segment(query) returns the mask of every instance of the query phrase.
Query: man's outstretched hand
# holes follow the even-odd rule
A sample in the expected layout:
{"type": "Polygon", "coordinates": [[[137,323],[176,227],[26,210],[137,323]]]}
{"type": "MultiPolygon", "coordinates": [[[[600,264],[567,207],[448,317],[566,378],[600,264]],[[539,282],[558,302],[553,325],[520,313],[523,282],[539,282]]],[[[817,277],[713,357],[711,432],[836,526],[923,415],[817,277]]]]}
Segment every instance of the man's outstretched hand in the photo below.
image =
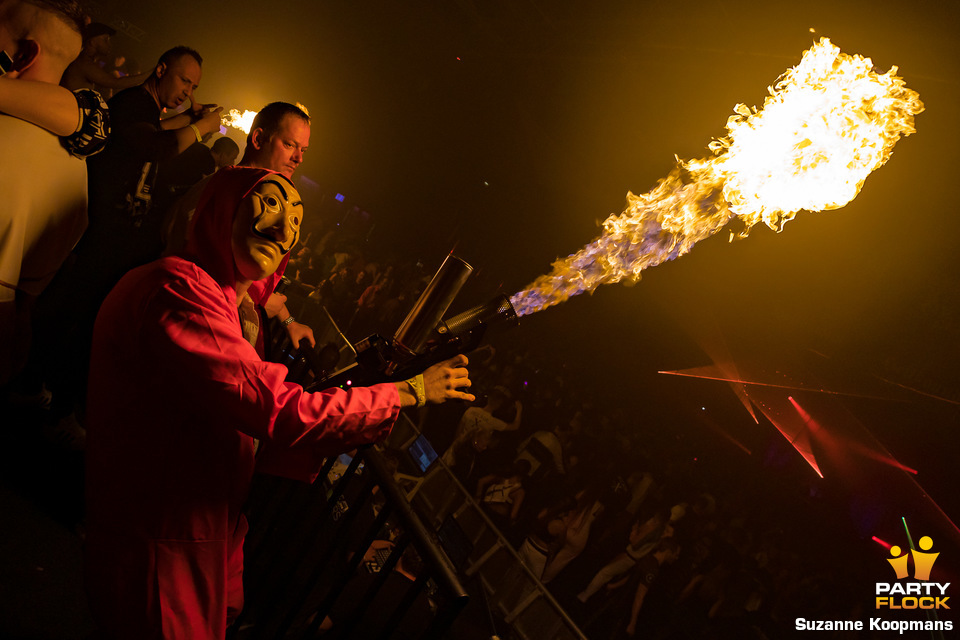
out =
{"type": "MultiPolygon", "coordinates": [[[[472,384],[468,376],[468,371],[466,367],[468,360],[466,356],[461,354],[432,366],[423,372],[422,377],[426,402],[440,404],[452,399],[466,400],[472,402],[476,396],[460,389],[468,389],[472,384]]],[[[410,382],[395,382],[400,395],[401,406],[405,407],[418,405],[416,391],[410,382]]]]}
{"type": "Polygon", "coordinates": [[[460,354],[450,359],[436,364],[424,371],[423,376],[427,402],[439,404],[451,399],[457,399],[466,400],[471,402],[475,400],[475,395],[460,390],[469,388],[472,384],[469,378],[467,369],[468,359],[465,355],[460,354]]]}

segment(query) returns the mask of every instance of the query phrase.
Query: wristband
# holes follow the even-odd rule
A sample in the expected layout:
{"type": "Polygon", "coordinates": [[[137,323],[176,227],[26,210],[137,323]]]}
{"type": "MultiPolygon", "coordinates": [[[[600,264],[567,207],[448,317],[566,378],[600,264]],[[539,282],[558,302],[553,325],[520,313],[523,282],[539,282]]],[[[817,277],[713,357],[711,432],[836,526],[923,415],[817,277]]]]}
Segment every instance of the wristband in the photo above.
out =
{"type": "Polygon", "coordinates": [[[196,136],[198,142],[202,142],[202,136],[200,132],[198,127],[194,124],[192,124],[192,123],[188,125],[193,131],[196,136]]]}
{"type": "Polygon", "coordinates": [[[284,320],[280,323],[285,327],[289,326],[289,325],[295,321],[295,319],[291,314],[290,316],[284,320]]]}
{"type": "Polygon", "coordinates": [[[417,409],[426,405],[426,396],[423,375],[421,374],[405,381],[411,388],[417,400],[417,409]]]}

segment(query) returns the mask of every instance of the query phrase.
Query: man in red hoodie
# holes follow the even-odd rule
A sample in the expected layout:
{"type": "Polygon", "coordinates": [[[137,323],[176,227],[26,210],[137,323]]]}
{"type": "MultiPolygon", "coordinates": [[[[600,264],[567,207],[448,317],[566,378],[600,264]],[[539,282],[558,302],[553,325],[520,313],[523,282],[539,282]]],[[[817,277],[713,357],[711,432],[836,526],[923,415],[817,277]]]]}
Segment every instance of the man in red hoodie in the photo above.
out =
{"type": "Polygon", "coordinates": [[[316,475],[322,459],[386,437],[402,407],[456,399],[473,400],[464,356],[434,366],[410,381],[311,393],[285,380],[285,366],[262,361],[255,347],[256,322],[249,322],[243,307],[264,301],[296,242],[304,210],[298,193],[286,176],[259,169],[234,166],[216,174],[200,200],[187,253],[162,259],[129,272],[104,301],[95,327],[89,385],[87,461],[87,583],[92,609],[99,625],[109,638],[223,639],[228,623],[242,608],[242,544],[247,525],[241,512],[254,469],[255,439],[264,443],[272,470],[307,479],[316,475]]]}

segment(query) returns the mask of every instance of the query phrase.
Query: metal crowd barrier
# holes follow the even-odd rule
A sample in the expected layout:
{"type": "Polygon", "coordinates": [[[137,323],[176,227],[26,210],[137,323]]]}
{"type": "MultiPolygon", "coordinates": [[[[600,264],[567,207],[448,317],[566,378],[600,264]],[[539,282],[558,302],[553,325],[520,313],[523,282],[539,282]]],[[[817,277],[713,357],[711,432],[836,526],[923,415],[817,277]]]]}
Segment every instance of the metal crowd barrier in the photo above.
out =
{"type": "MultiPolygon", "coordinates": [[[[442,544],[448,545],[448,553],[456,563],[461,556],[458,576],[465,581],[477,579],[484,590],[487,600],[509,632],[500,635],[527,640],[587,640],[583,633],[541,582],[524,564],[512,546],[450,469],[438,458],[424,476],[408,479],[410,487],[406,494],[421,518],[437,532],[442,544]]],[[[404,451],[422,434],[409,419],[398,422],[387,442],[388,446],[404,451]]]]}
{"type": "Polygon", "coordinates": [[[420,594],[428,589],[433,617],[421,638],[436,639],[442,638],[469,599],[439,546],[393,482],[382,454],[371,447],[358,452],[338,479],[336,458],[329,459],[312,486],[268,476],[258,477],[248,507],[251,528],[244,548],[246,596],[244,609],[227,634],[229,639],[242,640],[289,638],[347,638],[362,619],[407,545],[413,545],[422,560],[424,569],[393,611],[383,613],[388,621],[371,637],[390,638],[420,594]],[[359,601],[342,603],[337,599],[352,580],[357,579],[364,553],[389,525],[401,531],[392,552],[380,568],[380,574],[359,601]],[[321,624],[336,605],[343,615],[328,633],[321,633],[321,624]],[[374,508],[374,494],[381,503],[374,508]]]}

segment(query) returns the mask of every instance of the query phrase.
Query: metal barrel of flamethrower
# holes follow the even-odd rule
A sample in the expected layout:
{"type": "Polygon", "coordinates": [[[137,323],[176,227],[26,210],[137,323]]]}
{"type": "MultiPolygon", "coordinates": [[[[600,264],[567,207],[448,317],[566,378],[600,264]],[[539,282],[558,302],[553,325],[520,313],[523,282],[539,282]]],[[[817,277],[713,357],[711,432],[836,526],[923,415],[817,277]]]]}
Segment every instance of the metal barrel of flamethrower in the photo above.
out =
{"type": "Polygon", "coordinates": [[[486,303],[476,306],[437,324],[433,333],[434,339],[429,342],[424,352],[413,357],[395,363],[387,380],[404,380],[421,372],[430,366],[459,354],[467,353],[479,347],[487,329],[491,324],[515,320],[517,317],[514,309],[507,296],[499,295],[486,303]]]}
{"type": "Polygon", "coordinates": [[[436,338],[429,346],[427,351],[396,367],[396,379],[405,379],[420,372],[431,365],[459,354],[469,352],[479,347],[487,329],[491,324],[516,320],[516,313],[508,298],[503,295],[498,295],[490,301],[472,308],[441,322],[436,326],[434,334],[436,338]]]}
{"type": "Polygon", "coordinates": [[[433,337],[435,329],[473,270],[471,266],[461,259],[450,253],[445,260],[398,329],[393,338],[393,346],[406,356],[415,356],[422,353],[428,341],[433,337]]]}
{"type": "Polygon", "coordinates": [[[464,336],[481,326],[485,326],[497,319],[510,320],[516,320],[516,313],[508,298],[503,295],[499,295],[486,303],[476,306],[442,322],[436,327],[436,331],[442,336],[446,336],[447,341],[454,339],[462,340],[464,336]]]}
{"type": "Polygon", "coordinates": [[[451,254],[441,267],[389,343],[376,334],[357,343],[357,363],[350,367],[312,384],[306,390],[313,391],[344,385],[361,386],[388,381],[404,380],[443,360],[471,351],[479,346],[487,327],[493,323],[515,320],[517,316],[507,297],[501,295],[486,303],[472,308],[446,320],[441,319],[472,271],[471,267],[451,254]]]}

